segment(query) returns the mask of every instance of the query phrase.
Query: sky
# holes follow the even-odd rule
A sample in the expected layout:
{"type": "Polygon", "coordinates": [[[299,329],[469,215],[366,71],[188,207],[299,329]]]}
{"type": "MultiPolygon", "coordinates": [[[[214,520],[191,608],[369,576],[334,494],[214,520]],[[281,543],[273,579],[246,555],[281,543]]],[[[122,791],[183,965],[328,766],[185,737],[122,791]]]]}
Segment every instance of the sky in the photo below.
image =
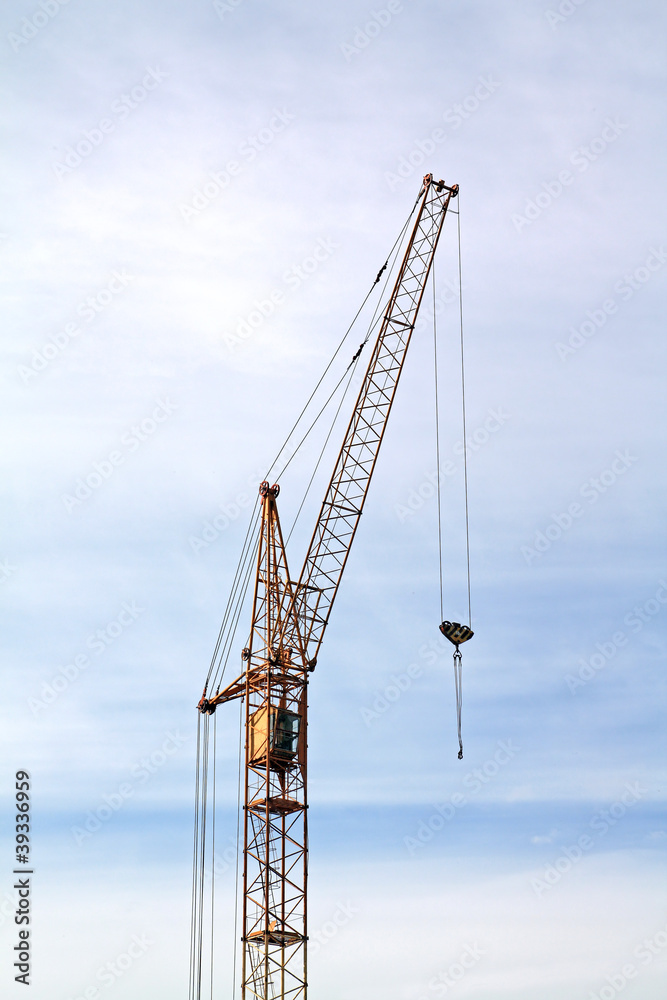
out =
{"type": "MultiPolygon", "coordinates": [[[[467,606],[457,258],[460,222],[469,483],[472,640],[464,649],[463,761],[458,761],[451,653],[440,640],[432,292],[426,294],[361,523],[310,688],[310,985],[321,1000],[535,1000],[660,1000],[666,978],[664,719],[667,592],[664,515],[664,341],[660,309],[666,281],[664,4],[589,0],[359,2],[117,0],[6,0],[0,11],[4,144],[0,246],[3,290],[1,611],[3,643],[0,977],[4,997],[24,996],[15,976],[15,774],[29,772],[31,811],[31,997],[35,1000],[179,1000],[187,995],[196,710],[258,486],[345,332],[414,204],[424,172],[460,186],[459,215],[447,217],[434,268],[439,385],[445,619],[465,621],[467,606]]],[[[218,763],[216,997],[232,997],[238,715],[228,705],[217,713],[218,763]]],[[[280,480],[282,522],[291,524],[317,451],[310,441],[280,480]]],[[[297,573],[334,458],[328,451],[287,552],[297,573]]],[[[356,328],[331,371],[340,377],[365,332],[356,328]]]]}

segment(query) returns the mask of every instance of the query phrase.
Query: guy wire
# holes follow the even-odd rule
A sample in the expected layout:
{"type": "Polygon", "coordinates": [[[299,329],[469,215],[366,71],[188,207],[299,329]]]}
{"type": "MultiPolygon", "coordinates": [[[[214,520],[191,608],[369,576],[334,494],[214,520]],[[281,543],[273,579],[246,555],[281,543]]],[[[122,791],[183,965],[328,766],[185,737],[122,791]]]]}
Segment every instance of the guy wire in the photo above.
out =
{"type": "MultiPolygon", "coordinates": [[[[277,464],[281,454],[285,449],[291,437],[302,418],[347,338],[373,291],[383,272],[387,268],[390,258],[402,240],[419,201],[421,194],[417,199],[400,233],[391,249],[384,265],[381,269],[349,326],[307,401],[288,434],[267,473],[267,478],[277,464]]],[[[285,472],[286,465],[281,472],[285,472]]]]}
{"type": "Polygon", "coordinates": [[[195,991],[196,975],[195,960],[197,889],[199,835],[200,817],[200,783],[201,721],[201,713],[198,713],[197,720],[196,771],[195,792],[195,805],[193,851],[192,905],[190,935],[190,967],[189,1000],[195,1000],[195,991]]]}

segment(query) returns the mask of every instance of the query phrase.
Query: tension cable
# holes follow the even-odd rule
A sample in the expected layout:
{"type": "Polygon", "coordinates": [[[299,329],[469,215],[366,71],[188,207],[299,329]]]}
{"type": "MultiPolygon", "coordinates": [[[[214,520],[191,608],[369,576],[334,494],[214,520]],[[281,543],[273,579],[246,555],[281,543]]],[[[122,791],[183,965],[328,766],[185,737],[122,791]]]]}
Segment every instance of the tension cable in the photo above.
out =
{"type": "Polygon", "coordinates": [[[194,839],[193,848],[193,873],[190,942],[189,1000],[201,1000],[202,992],[202,980],[204,969],[204,956],[203,952],[204,938],[205,869],[206,847],[209,749],[209,722],[210,716],[198,712],[197,733],[194,839]]]}
{"type": "MultiPolygon", "coordinates": [[[[459,746],[458,759],[463,759],[462,726],[462,655],[460,651],[460,645],[472,638],[471,595],[468,488],[464,348],[462,289],[460,203],[457,214],[460,335],[462,422],[463,444],[464,481],[466,550],[468,613],[468,626],[444,620],[439,627],[440,631],[455,647],[453,657],[457,722],[457,733],[459,746]]],[[[438,381],[436,302],[435,272],[433,278],[433,327],[435,382],[435,402],[438,526],[440,601],[440,615],[444,617],[442,555],[442,525],[441,504],[438,381]]]]}
{"type": "MultiPolygon", "coordinates": [[[[392,256],[396,254],[403,239],[421,196],[420,194],[416,200],[385,262],[379,271],[369,290],[319,379],[302,410],[294,423],[283,444],[279,450],[266,475],[267,480],[273,469],[277,465],[281,455],[286,448],[297,427],[303,418],[314,397],[334,362],[376,286],[379,282],[383,273],[390,263],[392,256]]],[[[378,305],[365,338],[352,361],[356,360],[368,339],[372,330],[379,305],[378,305]]],[[[283,473],[307,437],[322,411],[322,409],[313,423],[282,470],[283,473]]],[[[335,389],[327,401],[327,405],[336,390],[335,389]]]]}
{"type": "Polygon", "coordinates": [[[458,249],[458,272],[459,294],[461,372],[462,396],[462,419],[464,462],[464,484],[465,506],[466,541],[467,577],[468,597],[469,627],[472,621],[471,610],[470,554],[469,533],[468,475],[467,468],[466,408],[465,399],[464,333],[463,320],[461,246],[460,203],[459,198],[459,210],[457,214],[458,249]]]}
{"type": "Polygon", "coordinates": [[[441,494],[440,459],[439,420],[438,376],[437,341],[436,296],[436,289],[435,268],[432,273],[433,309],[433,331],[434,365],[435,411],[436,453],[436,483],[437,495],[438,529],[439,573],[440,599],[440,619],[444,619],[443,582],[442,555],[442,517],[441,494]]]}

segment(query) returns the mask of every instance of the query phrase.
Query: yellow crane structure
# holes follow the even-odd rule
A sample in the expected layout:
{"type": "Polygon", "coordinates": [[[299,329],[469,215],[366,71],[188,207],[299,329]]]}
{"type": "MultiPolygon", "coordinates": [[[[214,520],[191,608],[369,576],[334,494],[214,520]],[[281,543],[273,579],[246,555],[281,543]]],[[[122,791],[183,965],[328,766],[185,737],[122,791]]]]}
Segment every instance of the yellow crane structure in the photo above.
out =
{"type": "MultiPolygon", "coordinates": [[[[291,576],[277,506],[279,486],[263,482],[260,487],[261,510],[249,639],[241,654],[242,672],[224,688],[204,692],[198,707],[204,720],[226,702],[242,698],[245,724],[245,763],[243,787],[243,843],[240,992],[242,1000],[306,1000],[308,920],[307,891],[308,858],[307,743],[308,687],[362,512],[447,211],[459,188],[425,175],[416,204],[416,215],[370,358],[299,576],[291,576]]],[[[197,1000],[201,990],[201,943],[203,915],[201,900],[193,907],[193,968],[191,972],[191,998],[197,1000]]],[[[195,870],[195,894],[203,888],[201,873],[195,870]]],[[[205,852],[203,841],[195,854],[201,863],[205,852]]]]}

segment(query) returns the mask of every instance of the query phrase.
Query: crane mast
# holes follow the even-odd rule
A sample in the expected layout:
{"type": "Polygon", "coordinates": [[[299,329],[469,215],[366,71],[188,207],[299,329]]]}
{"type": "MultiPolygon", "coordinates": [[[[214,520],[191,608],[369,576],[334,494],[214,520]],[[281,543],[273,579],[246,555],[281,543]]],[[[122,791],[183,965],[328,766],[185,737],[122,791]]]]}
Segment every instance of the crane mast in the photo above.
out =
{"type": "Polygon", "coordinates": [[[332,607],[363,508],[447,209],[459,190],[427,175],[422,183],[417,214],[395,282],[298,581],[290,577],[276,502],[279,486],[261,483],[261,520],[249,645],[243,651],[244,672],[223,690],[201,700],[199,711],[212,714],[221,703],[242,697],[245,708],[245,741],[242,1000],[307,1000],[307,691],[309,674],[314,668],[332,607]]]}

